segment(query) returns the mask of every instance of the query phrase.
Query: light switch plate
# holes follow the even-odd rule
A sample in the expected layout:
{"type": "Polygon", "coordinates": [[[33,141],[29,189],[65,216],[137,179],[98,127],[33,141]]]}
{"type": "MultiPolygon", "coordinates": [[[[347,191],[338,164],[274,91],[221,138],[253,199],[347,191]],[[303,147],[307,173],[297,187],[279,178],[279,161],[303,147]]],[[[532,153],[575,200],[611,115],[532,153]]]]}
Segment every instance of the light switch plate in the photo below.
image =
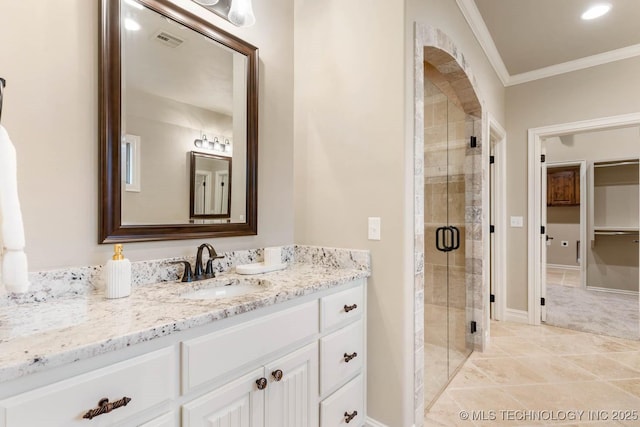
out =
{"type": "Polygon", "coordinates": [[[523,226],[523,217],[521,216],[511,216],[510,219],[510,223],[511,227],[515,227],[522,228],[523,226]]]}
{"type": "Polygon", "coordinates": [[[381,217],[368,217],[368,240],[381,240],[381,217]]]}

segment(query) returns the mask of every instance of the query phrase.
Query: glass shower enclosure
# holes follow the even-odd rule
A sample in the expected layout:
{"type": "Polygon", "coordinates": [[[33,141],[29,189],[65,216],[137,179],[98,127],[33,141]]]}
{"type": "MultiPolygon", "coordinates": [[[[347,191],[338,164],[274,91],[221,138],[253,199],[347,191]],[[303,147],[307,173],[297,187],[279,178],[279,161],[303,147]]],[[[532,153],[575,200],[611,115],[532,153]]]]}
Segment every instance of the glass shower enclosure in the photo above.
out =
{"type": "Polygon", "coordinates": [[[473,131],[473,117],[466,114],[453,93],[446,94],[429,80],[425,78],[424,121],[425,126],[424,181],[424,245],[425,263],[424,267],[425,329],[425,403],[427,408],[446,385],[452,376],[467,358],[473,349],[467,312],[472,310],[473,298],[468,296],[468,279],[473,276],[467,274],[466,239],[467,228],[465,221],[467,203],[466,194],[470,191],[469,166],[471,162],[466,161],[469,147],[469,138],[473,131]]]}

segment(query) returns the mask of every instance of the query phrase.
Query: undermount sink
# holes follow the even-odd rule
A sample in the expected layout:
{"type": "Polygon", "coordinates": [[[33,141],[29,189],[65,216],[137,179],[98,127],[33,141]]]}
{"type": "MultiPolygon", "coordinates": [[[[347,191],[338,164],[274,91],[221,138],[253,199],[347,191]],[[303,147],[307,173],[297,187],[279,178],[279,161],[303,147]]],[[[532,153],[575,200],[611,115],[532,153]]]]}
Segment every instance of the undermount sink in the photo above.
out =
{"type": "Polygon", "coordinates": [[[180,296],[185,299],[196,300],[224,299],[232,298],[248,294],[254,292],[264,290],[267,285],[264,281],[240,281],[234,280],[227,284],[223,285],[218,284],[213,286],[187,292],[180,296]]]}

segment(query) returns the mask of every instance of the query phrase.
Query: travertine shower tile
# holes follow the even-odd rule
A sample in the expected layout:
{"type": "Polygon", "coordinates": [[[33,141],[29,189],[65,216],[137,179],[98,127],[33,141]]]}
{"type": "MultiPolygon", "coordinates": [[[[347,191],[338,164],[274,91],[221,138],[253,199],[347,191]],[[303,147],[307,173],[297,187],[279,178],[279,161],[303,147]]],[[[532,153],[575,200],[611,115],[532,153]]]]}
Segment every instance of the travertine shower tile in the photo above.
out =
{"type": "Polygon", "coordinates": [[[503,420],[500,415],[502,411],[510,409],[521,409],[523,406],[501,387],[483,387],[485,388],[463,389],[459,389],[447,390],[447,394],[458,404],[462,410],[468,413],[485,414],[485,420],[480,420],[474,421],[475,425],[480,426],[522,425],[523,422],[503,420]]]}

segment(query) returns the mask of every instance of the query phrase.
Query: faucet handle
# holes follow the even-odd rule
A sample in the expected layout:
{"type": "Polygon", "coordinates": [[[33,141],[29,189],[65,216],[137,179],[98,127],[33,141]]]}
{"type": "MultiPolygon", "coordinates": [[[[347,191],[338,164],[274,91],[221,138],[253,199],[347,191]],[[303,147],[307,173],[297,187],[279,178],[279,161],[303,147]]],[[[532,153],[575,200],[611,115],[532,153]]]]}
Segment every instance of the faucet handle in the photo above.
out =
{"type": "Polygon", "coordinates": [[[184,260],[180,261],[169,262],[169,264],[184,264],[184,271],[183,276],[181,280],[183,282],[189,282],[193,281],[193,275],[191,267],[191,265],[188,261],[184,260]]]}
{"type": "MultiPolygon", "coordinates": [[[[205,272],[205,277],[211,278],[215,277],[216,272],[213,269],[213,260],[216,258],[210,258],[207,260],[205,272]]],[[[220,258],[222,257],[217,257],[220,258]]]]}

